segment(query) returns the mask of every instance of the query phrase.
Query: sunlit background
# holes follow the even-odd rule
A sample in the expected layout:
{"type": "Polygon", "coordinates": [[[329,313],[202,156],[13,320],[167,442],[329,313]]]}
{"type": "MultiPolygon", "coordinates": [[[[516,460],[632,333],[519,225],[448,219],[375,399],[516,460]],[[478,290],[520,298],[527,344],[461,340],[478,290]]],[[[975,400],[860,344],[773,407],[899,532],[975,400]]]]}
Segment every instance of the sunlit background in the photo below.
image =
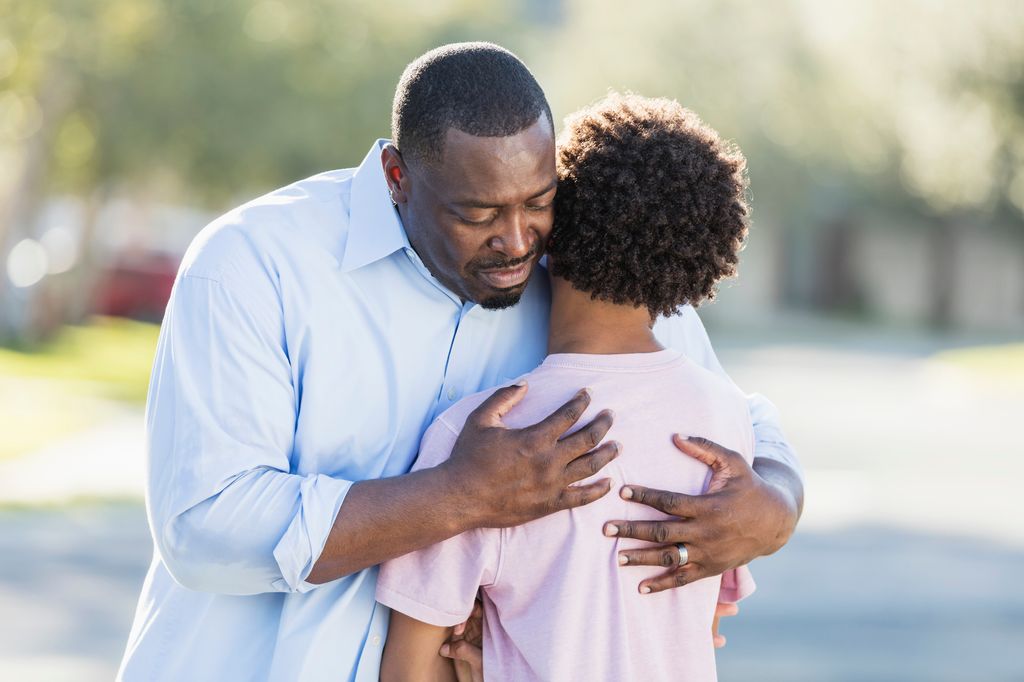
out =
{"type": "Polygon", "coordinates": [[[1024,503],[1024,445],[1019,426],[1024,413],[1024,4],[1010,0],[792,1],[788,2],[555,0],[394,2],[349,0],[174,0],[0,0],[0,614],[0,679],[106,680],[116,671],[151,550],[141,499],[144,456],[142,412],[157,330],[179,260],[193,235],[216,214],[266,191],[325,169],[357,165],[374,139],[388,136],[391,95],[404,65],[428,48],[454,40],[489,39],[515,50],[538,75],[558,118],[614,89],[678,98],[742,148],[749,159],[754,215],[740,274],[702,314],[725,366],[741,386],[775,400],[807,470],[807,508],[798,534],[781,553],[753,564],[760,589],[724,627],[730,642],[719,658],[723,680],[1024,680],[1024,503]]]}

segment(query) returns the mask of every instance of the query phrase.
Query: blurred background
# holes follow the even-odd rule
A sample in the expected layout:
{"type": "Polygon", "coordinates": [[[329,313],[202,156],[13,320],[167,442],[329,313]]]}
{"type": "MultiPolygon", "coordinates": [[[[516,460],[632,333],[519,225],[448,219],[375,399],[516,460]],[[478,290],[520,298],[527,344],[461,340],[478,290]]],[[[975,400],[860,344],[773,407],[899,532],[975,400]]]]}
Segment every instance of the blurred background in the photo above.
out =
{"type": "Polygon", "coordinates": [[[540,78],[558,119],[613,88],[678,99],[742,147],[749,159],[754,215],[740,273],[702,313],[723,362],[739,385],[776,401],[806,469],[808,503],[797,535],[780,554],[754,562],[760,590],[724,628],[730,644],[719,656],[722,680],[1024,680],[1024,503],[1024,448],[1019,425],[1024,408],[1024,4],[1010,0],[781,1],[777,2],[556,0],[399,2],[351,0],[105,0],[0,0],[0,613],[0,679],[111,680],[120,659],[151,550],[142,501],[144,446],[142,411],[158,326],[179,260],[192,237],[212,217],[257,195],[325,169],[356,166],[373,140],[388,135],[392,91],[405,64],[432,46],[456,40],[489,39],[516,51],[540,78]]]}

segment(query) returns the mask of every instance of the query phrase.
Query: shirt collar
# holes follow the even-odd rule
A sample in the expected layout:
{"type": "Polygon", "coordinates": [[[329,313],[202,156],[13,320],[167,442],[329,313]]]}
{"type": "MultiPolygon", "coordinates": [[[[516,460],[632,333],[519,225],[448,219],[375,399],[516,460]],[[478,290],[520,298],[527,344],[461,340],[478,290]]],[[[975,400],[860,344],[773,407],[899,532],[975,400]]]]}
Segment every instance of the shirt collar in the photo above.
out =
{"type": "Polygon", "coordinates": [[[375,142],[354,174],[351,187],[348,236],[341,265],[342,272],[349,272],[386,257],[399,250],[410,247],[408,239],[398,213],[391,201],[381,161],[381,149],[390,140],[380,139],[375,142]]]}

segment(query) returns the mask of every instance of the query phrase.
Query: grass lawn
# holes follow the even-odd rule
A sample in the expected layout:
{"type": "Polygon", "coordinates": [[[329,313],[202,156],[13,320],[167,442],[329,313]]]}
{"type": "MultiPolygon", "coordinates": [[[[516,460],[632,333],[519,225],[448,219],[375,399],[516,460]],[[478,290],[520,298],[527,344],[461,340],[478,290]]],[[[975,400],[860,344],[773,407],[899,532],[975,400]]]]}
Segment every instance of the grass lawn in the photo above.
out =
{"type": "Polygon", "coordinates": [[[982,346],[945,351],[936,355],[934,359],[969,371],[981,377],[1000,383],[1024,386],[1024,343],[982,346]]]}
{"type": "Polygon", "coordinates": [[[159,328],[155,325],[111,318],[96,318],[88,326],[68,326],[52,341],[39,348],[27,351],[0,348],[0,414],[5,415],[3,437],[0,441],[0,459],[36,449],[94,423],[102,418],[111,401],[139,405],[144,405],[150,371],[159,328]]]}

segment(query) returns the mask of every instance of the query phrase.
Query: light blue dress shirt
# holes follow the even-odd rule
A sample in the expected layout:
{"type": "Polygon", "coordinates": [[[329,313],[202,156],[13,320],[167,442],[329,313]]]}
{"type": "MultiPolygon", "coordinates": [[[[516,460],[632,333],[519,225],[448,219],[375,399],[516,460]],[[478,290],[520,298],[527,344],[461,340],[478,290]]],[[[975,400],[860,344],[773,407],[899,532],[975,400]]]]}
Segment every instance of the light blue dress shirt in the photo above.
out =
{"type": "MultiPolygon", "coordinates": [[[[519,305],[496,313],[462,301],[433,278],[411,247],[387,193],[377,141],[358,168],[323,173],[260,198],[221,217],[198,234],[182,263],[162,326],[147,403],[148,467],[147,511],[155,548],[118,678],[128,680],[377,680],[389,613],[374,601],[376,567],[318,586],[306,581],[353,481],[405,474],[415,459],[420,438],[435,416],[464,396],[515,378],[537,366],[546,354],[550,288],[543,268],[536,271],[519,305]]],[[[721,373],[699,318],[688,308],[655,326],[660,339],[698,362],[721,373]]],[[[770,403],[754,395],[750,400],[759,455],[796,463],[770,403]]]]}

